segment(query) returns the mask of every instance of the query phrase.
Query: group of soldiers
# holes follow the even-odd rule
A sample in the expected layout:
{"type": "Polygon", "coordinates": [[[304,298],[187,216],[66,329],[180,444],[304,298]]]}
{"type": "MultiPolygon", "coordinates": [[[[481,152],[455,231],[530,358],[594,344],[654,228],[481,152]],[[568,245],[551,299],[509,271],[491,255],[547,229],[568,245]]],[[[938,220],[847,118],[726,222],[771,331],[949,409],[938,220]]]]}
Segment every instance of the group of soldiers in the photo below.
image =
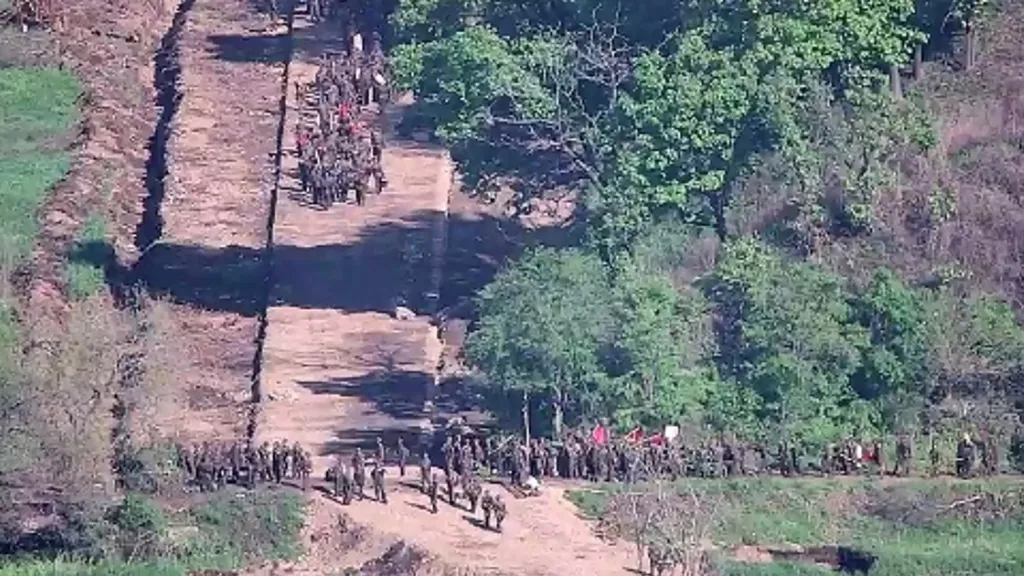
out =
{"type": "Polygon", "coordinates": [[[376,125],[376,117],[389,99],[386,63],[380,35],[373,31],[364,50],[363,33],[368,19],[359,17],[361,3],[351,0],[338,9],[337,13],[346,15],[342,28],[347,39],[348,50],[344,53],[323,56],[314,82],[304,85],[296,83],[296,97],[302,114],[296,136],[302,192],[311,195],[314,203],[326,208],[339,201],[346,201],[350,192],[354,192],[358,204],[362,206],[369,191],[379,193],[388,185],[381,164],[384,144],[382,133],[376,125]]]}
{"type": "MultiPolygon", "coordinates": [[[[562,442],[534,438],[527,443],[513,437],[502,441],[494,437],[455,440],[444,449],[457,466],[461,462],[482,463],[488,469],[510,477],[514,485],[523,486],[528,478],[556,477],[608,482],[616,481],[633,482],[657,476],[672,478],[689,477],[727,477],[778,473],[788,477],[816,473],[824,476],[871,473],[909,476],[913,474],[914,444],[907,435],[899,435],[895,441],[895,461],[890,469],[887,462],[885,441],[879,440],[865,444],[853,439],[825,446],[816,458],[807,454],[796,442],[780,442],[773,451],[762,444],[720,439],[691,443],[676,441],[645,442],[622,439],[598,443],[584,433],[569,433],[562,442]]],[[[976,439],[965,433],[957,444],[954,473],[962,478],[1000,474],[1000,450],[994,434],[984,434],[976,439]]],[[[934,435],[929,442],[929,475],[936,476],[943,474],[943,454],[934,435]]]]}
{"type": "Polygon", "coordinates": [[[184,473],[186,483],[198,486],[201,491],[215,491],[229,483],[252,488],[259,482],[272,482],[280,484],[286,479],[298,480],[304,489],[308,490],[312,456],[297,443],[290,446],[281,441],[265,442],[257,447],[237,441],[228,443],[216,444],[209,442],[188,446],[178,443],[175,449],[178,468],[184,473]]]}
{"type": "MultiPolygon", "coordinates": [[[[375,501],[384,504],[389,503],[385,483],[387,451],[382,440],[378,437],[375,456],[370,466],[361,448],[357,448],[347,464],[343,457],[339,456],[332,467],[326,471],[325,480],[333,486],[333,492],[343,505],[350,505],[353,499],[364,500],[368,467],[375,501]]],[[[466,510],[474,516],[479,508],[484,514],[484,526],[490,530],[493,516],[495,529],[501,531],[503,522],[507,514],[507,507],[499,494],[492,494],[483,488],[475,467],[446,458],[444,472],[447,500],[451,506],[458,507],[461,499],[467,500],[466,510]]],[[[420,491],[429,498],[431,512],[437,514],[440,494],[440,484],[438,474],[434,471],[428,451],[424,451],[420,458],[420,491]]],[[[393,452],[397,457],[399,476],[404,477],[412,453],[400,437],[393,452]]]]}

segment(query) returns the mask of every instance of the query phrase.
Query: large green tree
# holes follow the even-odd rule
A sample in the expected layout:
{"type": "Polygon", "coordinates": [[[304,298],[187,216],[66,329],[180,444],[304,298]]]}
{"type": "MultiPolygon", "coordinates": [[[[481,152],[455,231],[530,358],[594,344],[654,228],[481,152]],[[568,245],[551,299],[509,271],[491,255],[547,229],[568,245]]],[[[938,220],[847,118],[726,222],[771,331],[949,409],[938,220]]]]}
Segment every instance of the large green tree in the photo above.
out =
{"type": "Polygon", "coordinates": [[[561,433],[565,411],[581,404],[600,387],[604,373],[601,366],[602,351],[609,345],[613,328],[607,275],[604,265],[596,256],[575,250],[540,249],[527,255],[500,274],[480,295],[478,305],[480,317],[477,327],[467,339],[465,354],[471,363],[483,370],[490,384],[503,389],[523,393],[525,424],[528,430],[529,419],[526,413],[530,396],[541,396],[553,415],[551,428],[556,435],[561,433]]]}

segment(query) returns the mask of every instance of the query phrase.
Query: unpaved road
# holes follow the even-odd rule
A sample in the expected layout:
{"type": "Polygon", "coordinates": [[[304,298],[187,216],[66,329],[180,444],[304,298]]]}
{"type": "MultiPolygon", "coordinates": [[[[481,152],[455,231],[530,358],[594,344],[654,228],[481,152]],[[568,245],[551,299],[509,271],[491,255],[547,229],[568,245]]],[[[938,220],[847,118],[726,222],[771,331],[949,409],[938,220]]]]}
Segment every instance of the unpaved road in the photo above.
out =
{"type": "Polygon", "coordinates": [[[147,209],[138,237],[156,239],[156,244],[142,247],[145,277],[151,291],[166,295],[176,302],[175,316],[183,329],[183,343],[189,351],[187,365],[177,367],[181,385],[189,397],[189,411],[161,416],[160,426],[194,441],[238,438],[244,434],[258,321],[256,303],[262,281],[259,273],[269,201],[282,74],[285,37],[266,36],[261,29],[267,22],[252,11],[248,0],[184,0],[178,9],[179,34],[165,36],[164,56],[156,61],[166,67],[162,79],[178,86],[158,86],[166,113],[154,139],[166,139],[166,178],[159,184],[160,159],[151,160],[147,209]],[[277,58],[251,58],[244,49],[251,46],[277,58]]]}
{"type": "MultiPolygon", "coordinates": [[[[427,295],[438,290],[443,262],[445,219],[453,170],[445,152],[427,145],[397,139],[391,131],[401,107],[382,119],[388,144],[383,161],[390,184],[381,196],[369,196],[366,206],[338,205],[327,211],[309,205],[299,190],[294,136],[298,115],[293,84],[315,78],[317,57],[324,49],[339,49],[336,30],[312,27],[300,14],[292,27],[295,50],[288,68],[289,86],[284,129],[284,156],[273,230],[272,279],[260,384],[261,405],[255,430],[255,442],[282,440],[302,443],[314,456],[313,476],[320,479],[339,453],[347,456],[356,446],[370,446],[379,434],[392,446],[396,435],[407,435],[411,446],[425,420],[423,408],[428,383],[433,379],[441,349],[429,317],[434,301],[427,295]],[[392,318],[395,300],[403,298],[419,316],[408,321],[392,318]]],[[[397,470],[389,470],[391,502],[388,506],[366,501],[344,508],[323,493],[313,490],[305,534],[306,556],[295,564],[259,567],[255,574],[333,574],[379,555],[389,543],[402,540],[425,549],[445,563],[471,568],[478,573],[543,576],[559,574],[621,575],[632,561],[627,550],[600,542],[556,488],[537,499],[509,500],[509,516],[503,535],[482,530],[466,517],[468,512],[444,505],[438,515],[428,513],[425,499],[415,488],[397,483],[397,470]],[[338,515],[343,511],[368,530],[368,536],[355,549],[336,545],[338,515]]],[[[233,87],[239,93],[260,91],[245,84],[233,87]]]]}
{"type": "MultiPolygon", "coordinates": [[[[426,292],[430,291],[433,234],[444,217],[452,169],[443,150],[391,140],[384,153],[383,164],[390,186],[380,195],[371,195],[363,208],[350,203],[322,211],[301,197],[294,137],[298,116],[294,90],[289,90],[286,130],[286,153],[274,227],[273,278],[263,359],[261,390],[264,400],[256,429],[257,441],[283,439],[305,445],[314,456],[314,475],[321,477],[339,451],[372,444],[379,433],[391,443],[396,433],[406,432],[412,439],[423,422],[422,411],[426,386],[436,364],[440,348],[427,314],[403,321],[392,317],[395,300],[404,297],[417,312],[426,308],[426,292]]],[[[309,47],[341,49],[331,43],[338,33],[310,27],[299,17],[293,30],[299,50],[291,63],[291,82],[311,82],[318,68],[309,47]]]]}

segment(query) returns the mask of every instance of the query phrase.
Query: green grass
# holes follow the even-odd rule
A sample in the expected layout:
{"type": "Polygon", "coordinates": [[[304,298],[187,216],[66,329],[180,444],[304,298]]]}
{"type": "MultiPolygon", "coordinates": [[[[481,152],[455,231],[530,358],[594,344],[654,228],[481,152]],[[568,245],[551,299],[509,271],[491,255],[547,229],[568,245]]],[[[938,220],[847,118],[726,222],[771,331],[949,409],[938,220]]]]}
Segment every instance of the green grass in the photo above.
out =
{"type": "Polygon", "coordinates": [[[109,519],[120,528],[118,543],[128,550],[142,550],[134,545],[131,537],[156,530],[159,551],[151,558],[121,560],[116,559],[94,562],[65,559],[55,560],[24,559],[4,565],[0,561],[0,576],[184,576],[195,571],[210,569],[237,570],[262,561],[296,559],[301,552],[299,537],[303,523],[304,501],[301,496],[286,491],[246,492],[224,491],[187,510],[168,514],[146,496],[129,496],[109,519]]]}
{"type": "MultiPolygon", "coordinates": [[[[937,575],[1024,575],[1024,482],[1010,477],[984,481],[924,480],[883,484],[870,480],[840,480],[763,478],[713,481],[695,481],[691,484],[699,494],[720,497],[714,540],[726,545],[753,544],[796,544],[805,545],[837,543],[861,549],[879,556],[871,574],[888,576],[937,575]],[[955,503],[981,494],[982,501],[950,507],[955,503]]],[[[806,565],[746,566],[726,563],[723,573],[749,576],[783,574],[823,574],[829,571],[806,565]]],[[[588,515],[600,515],[607,501],[608,492],[571,492],[569,497],[588,515]]]]}
{"type": "Polygon", "coordinates": [[[33,246],[37,230],[36,213],[51,187],[64,176],[71,164],[68,152],[55,147],[55,143],[72,128],[78,117],[76,101],[81,91],[80,84],[71,73],[57,69],[43,68],[23,69],[10,68],[0,70],[0,147],[0,265],[7,269],[27,255],[33,246]]]}
{"type": "Polygon", "coordinates": [[[106,239],[107,229],[106,222],[101,216],[93,214],[86,222],[82,229],[70,254],[64,273],[64,279],[68,297],[73,300],[81,300],[98,293],[105,287],[105,272],[103,264],[107,256],[106,252],[110,249],[106,239]]]}
{"type": "Polygon", "coordinates": [[[303,522],[304,502],[300,496],[283,491],[220,493],[208,502],[193,509],[190,514],[190,522],[198,527],[198,532],[179,552],[180,560],[191,569],[213,568],[222,569],[237,569],[257,560],[287,560],[297,558],[301,551],[299,535],[303,522]]]}

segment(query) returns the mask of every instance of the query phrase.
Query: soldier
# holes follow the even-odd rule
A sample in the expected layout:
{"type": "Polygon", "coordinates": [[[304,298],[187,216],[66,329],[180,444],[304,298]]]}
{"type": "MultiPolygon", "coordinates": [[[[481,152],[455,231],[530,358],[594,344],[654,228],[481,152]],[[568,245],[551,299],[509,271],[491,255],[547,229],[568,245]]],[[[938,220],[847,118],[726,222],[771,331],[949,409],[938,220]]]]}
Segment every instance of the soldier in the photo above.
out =
{"type": "MultiPolygon", "coordinates": [[[[305,452],[299,443],[295,442],[290,450],[290,457],[292,464],[292,477],[295,479],[302,479],[305,466],[304,462],[305,458],[305,452]]],[[[308,464],[311,465],[311,460],[308,464]]]]}
{"type": "Polygon", "coordinates": [[[454,507],[457,506],[455,487],[456,479],[457,481],[456,474],[450,469],[445,469],[445,481],[450,504],[454,507]]]}
{"type": "Polygon", "coordinates": [[[236,441],[231,445],[229,453],[229,458],[231,469],[231,476],[234,483],[239,484],[241,483],[241,471],[243,467],[243,450],[240,441],[236,441]]]}
{"type": "Polygon", "coordinates": [[[469,511],[475,515],[481,495],[482,490],[478,479],[474,476],[470,476],[469,479],[464,487],[464,491],[469,503],[469,511]]]}
{"type": "Polygon", "coordinates": [[[384,481],[385,469],[381,463],[375,463],[374,467],[371,473],[371,477],[373,485],[376,500],[381,503],[387,504],[387,498],[384,481]]]}
{"type": "Polygon", "coordinates": [[[272,476],[271,471],[271,451],[269,442],[264,442],[258,450],[258,459],[259,473],[261,480],[266,481],[270,480],[272,476]]]}
{"type": "Polygon", "coordinates": [[[930,476],[935,477],[939,475],[940,471],[940,465],[941,457],[937,442],[935,435],[930,433],[929,448],[930,476]]]}
{"type": "Polygon", "coordinates": [[[284,459],[284,452],[280,441],[275,441],[272,450],[272,472],[275,484],[281,484],[284,474],[284,468],[285,464],[284,459]]]}
{"type": "Polygon", "coordinates": [[[357,499],[362,500],[364,496],[364,490],[366,477],[365,474],[365,461],[360,448],[356,448],[356,451],[352,458],[352,476],[354,484],[354,488],[357,499]]]}
{"type": "Polygon", "coordinates": [[[420,484],[421,492],[426,493],[431,475],[431,463],[428,452],[424,451],[421,458],[420,465],[420,484]]]}
{"type": "Polygon", "coordinates": [[[835,447],[833,443],[829,443],[824,446],[822,451],[820,465],[821,471],[823,476],[828,477],[832,475],[833,471],[833,454],[835,450],[835,447]]]}
{"type": "Polygon", "coordinates": [[[438,480],[436,474],[430,474],[430,479],[426,491],[430,500],[431,512],[435,515],[438,511],[438,480]]]}
{"type": "Polygon", "coordinates": [[[175,445],[177,456],[177,464],[180,470],[181,470],[186,474],[186,478],[193,477],[195,473],[193,460],[191,451],[179,442],[175,445]]]}
{"type": "Polygon", "coordinates": [[[896,463],[893,474],[897,476],[907,476],[911,475],[911,464],[913,460],[913,448],[911,442],[905,435],[901,435],[897,441],[896,452],[896,463]]]}
{"type": "Polygon", "coordinates": [[[958,443],[956,453],[956,473],[959,478],[968,478],[971,473],[974,457],[974,445],[968,433],[964,433],[962,439],[958,443]]]}
{"type": "Polygon", "coordinates": [[[1001,473],[1001,455],[994,434],[989,434],[986,439],[987,447],[986,451],[987,451],[989,459],[989,468],[987,472],[990,475],[997,475],[1001,473]]]}
{"type": "Polygon", "coordinates": [[[485,490],[481,498],[481,508],[484,514],[484,520],[485,528],[490,528],[490,521],[492,513],[494,509],[494,498],[489,491],[485,490]]]}
{"type": "Polygon", "coordinates": [[[492,508],[494,512],[496,525],[496,530],[501,533],[502,530],[502,523],[506,516],[507,512],[505,504],[500,494],[494,496],[492,508]]]}
{"type": "Polygon", "coordinates": [[[327,480],[333,482],[333,489],[335,498],[341,498],[344,492],[343,479],[345,473],[344,466],[341,458],[339,457],[332,468],[328,470],[328,474],[327,480]]]}
{"type": "Polygon", "coordinates": [[[383,466],[385,462],[385,448],[382,439],[378,436],[376,439],[376,462],[383,466]]]}
{"type": "Polygon", "coordinates": [[[402,438],[399,438],[397,447],[398,461],[400,477],[405,477],[405,469],[407,461],[410,455],[410,451],[405,445],[402,438]]]}
{"type": "Polygon", "coordinates": [[[884,445],[882,440],[879,439],[874,441],[872,449],[872,458],[880,476],[884,476],[886,467],[884,451],[884,445]]]}
{"type": "Polygon", "coordinates": [[[311,454],[307,451],[301,451],[297,459],[298,473],[301,480],[301,487],[304,492],[308,490],[309,486],[309,480],[312,470],[312,459],[311,454]]]}

